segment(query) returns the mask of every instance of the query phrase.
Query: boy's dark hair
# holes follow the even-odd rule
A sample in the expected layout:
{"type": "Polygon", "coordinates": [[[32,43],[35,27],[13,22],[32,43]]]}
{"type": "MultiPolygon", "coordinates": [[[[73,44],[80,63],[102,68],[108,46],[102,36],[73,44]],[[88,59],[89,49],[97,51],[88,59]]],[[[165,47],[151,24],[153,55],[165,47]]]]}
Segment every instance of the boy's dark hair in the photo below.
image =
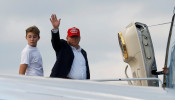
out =
{"type": "Polygon", "coordinates": [[[33,33],[38,35],[39,37],[40,35],[40,31],[36,26],[32,26],[26,29],[26,37],[28,33],[29,32],[33,32],[33,33]]]}

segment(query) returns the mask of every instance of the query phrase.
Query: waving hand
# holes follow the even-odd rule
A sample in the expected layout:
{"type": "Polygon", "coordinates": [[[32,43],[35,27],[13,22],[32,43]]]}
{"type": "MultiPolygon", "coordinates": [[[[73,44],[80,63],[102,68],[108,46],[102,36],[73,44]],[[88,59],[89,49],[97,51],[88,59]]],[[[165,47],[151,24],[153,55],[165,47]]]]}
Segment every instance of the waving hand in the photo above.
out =
{"type": "Polygon", "coordinates": [[[57,16],[54,14],[52,14],[50,20],[52,24],[54,31],[56,28],[57,30],[60,24],[60,20],[62,19],[57,19],[57,16]]]}

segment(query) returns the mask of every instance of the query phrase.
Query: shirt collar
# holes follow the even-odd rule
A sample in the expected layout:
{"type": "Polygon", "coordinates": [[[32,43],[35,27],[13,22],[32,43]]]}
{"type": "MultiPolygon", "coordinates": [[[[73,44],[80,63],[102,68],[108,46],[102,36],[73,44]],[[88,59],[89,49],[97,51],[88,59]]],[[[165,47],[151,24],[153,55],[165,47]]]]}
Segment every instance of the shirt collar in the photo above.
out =
{"type": "Polygon", "coordinates": [[[76,47],[71,46],[72,50],[76,50],[76,51],[80,52],[82,48],[80,46],[79,49],[74,48],[76,47]]]}
{"type": "Polygon", "coordinates": [[[27,47],[30,49],[37,49],[37,47],[33,47],[27,44],[27,47]]]}

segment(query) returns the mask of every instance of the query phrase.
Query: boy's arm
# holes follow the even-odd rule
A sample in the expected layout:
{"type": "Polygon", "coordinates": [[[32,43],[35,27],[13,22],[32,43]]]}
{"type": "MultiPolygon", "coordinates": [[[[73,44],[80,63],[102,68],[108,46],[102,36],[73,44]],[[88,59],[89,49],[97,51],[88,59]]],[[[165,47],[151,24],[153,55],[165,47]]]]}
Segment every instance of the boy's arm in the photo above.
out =
{"type": "Polygon", "coordinates": [[[28,64],[22,64],[20,65],[19,74],[24,75],[25,75],[25,74],[28,64]]]}

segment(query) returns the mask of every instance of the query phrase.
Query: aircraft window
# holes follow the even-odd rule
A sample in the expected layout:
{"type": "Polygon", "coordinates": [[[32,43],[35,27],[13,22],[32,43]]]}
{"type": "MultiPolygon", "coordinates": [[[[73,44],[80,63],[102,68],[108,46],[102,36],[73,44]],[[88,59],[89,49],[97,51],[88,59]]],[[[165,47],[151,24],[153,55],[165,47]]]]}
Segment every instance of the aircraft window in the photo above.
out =
{"type": "Polygon", "coordinates": [[[119,32],[118,35],[119,44],[122,52],[123,58],[126,59],[128,58],[127,50],[126,49],[126,45],[123,37],[121,32],[119,32]]]}

